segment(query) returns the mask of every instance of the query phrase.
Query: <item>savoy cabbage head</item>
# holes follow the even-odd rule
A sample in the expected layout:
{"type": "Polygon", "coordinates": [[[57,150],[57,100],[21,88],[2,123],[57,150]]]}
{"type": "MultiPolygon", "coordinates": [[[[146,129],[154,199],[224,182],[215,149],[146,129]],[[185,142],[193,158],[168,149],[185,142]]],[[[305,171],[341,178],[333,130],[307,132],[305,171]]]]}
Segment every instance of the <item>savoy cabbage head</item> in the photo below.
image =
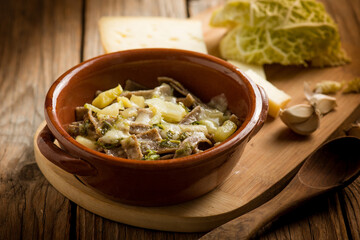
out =
{"type": "Polygon", "coordinates": [[[332,19],[326,12],[324,6],[320,3],[314,0],[237,0],[228,2],[225,6],[214,13],[211,20],[213,26],[229,27],[230,29],[226,36],[221,40],[220,46],[220,50],[222,57],[226,58],[254,64],[260,64],[279,63],[285,65],[305,65],[310,64],[314,66],[333,66],[346,64],[349,60],[341,46],[339,33],[336,25],[332,19]]]}

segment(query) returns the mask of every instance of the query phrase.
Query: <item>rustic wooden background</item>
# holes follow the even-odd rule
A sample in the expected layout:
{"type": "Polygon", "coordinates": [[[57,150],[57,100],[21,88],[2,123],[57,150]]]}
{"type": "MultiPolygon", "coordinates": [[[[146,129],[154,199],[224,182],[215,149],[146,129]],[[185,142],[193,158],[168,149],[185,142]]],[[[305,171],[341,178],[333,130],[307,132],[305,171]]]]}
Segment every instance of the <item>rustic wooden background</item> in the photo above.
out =
{"type": "MultiPolygon", "coordinates": [[[[163,16],[183,18],[194,16],[206,9],[217,5],[225,0],[59,0],[25,0],[11,1],[1,0],[0,11],[0,173],[0,239],[197,239],[205,233],[177,233],[156,231],[138,228],[118,223],[102,218],[83,209],[65,198],[52,187],[43,176],[37,166],[34,159],[32,140],[36,129],[43,120],[43,102],[47,90],[55,79],[66,70],[82,61],[103,53],[98,34],[97,21],[101,15],[163,16]]],[[[265,230],[259,239],[360,239],[360,179],[357,179],[354,183],[342,191],[320,198],[281,218],[265,230]]],[[[346,29],[359,35],[360,19],[360,0],[323,0],[330,14],[337,20],[336,9],[346,4],[351,10],[348,14],[357,19],[358,25],[356,29],[346,29]]]]}

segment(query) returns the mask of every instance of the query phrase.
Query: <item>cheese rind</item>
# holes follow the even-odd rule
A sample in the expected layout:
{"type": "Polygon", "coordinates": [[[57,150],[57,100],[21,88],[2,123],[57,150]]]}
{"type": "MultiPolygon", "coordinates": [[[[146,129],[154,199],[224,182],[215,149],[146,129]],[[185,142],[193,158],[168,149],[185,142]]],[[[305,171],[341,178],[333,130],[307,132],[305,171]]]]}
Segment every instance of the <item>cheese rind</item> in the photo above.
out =
{"type": "Polygon", "coordinates": [[[129,49],[146,48],[175,48],[207,53],[206,45],[203,38],[201,22],[196,20],[159,17],[102,17],[99,21],[99,27],[101,40],[106,53],[129,49]]]}
{"type": "Polygon", "coordinates": [[[280,112],[280,109],[284,108],[291,99],[291,97],[283,91],[277,88],[272,84],[266,80],[265,73],[262,66],[255,65],[243,63],[237,61],[229,60],[229,62],[237,67],[241,70],[253,81],[264,89],[268,96],[269,102],[269,109],[268,114],[274,118],[278,116],[280,112]]]}

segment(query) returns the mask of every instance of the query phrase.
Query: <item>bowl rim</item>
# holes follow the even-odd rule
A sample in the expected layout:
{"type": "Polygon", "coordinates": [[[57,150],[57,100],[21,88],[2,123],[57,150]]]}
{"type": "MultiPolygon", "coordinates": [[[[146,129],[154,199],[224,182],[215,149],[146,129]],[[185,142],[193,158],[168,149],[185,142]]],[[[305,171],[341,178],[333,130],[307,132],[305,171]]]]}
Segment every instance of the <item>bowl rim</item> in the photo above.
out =
{"type": "MultiPolygon", "coordinates": [[[[78,156],[87,156],[95,155],[96,159],[100,159],[114,165],[124,165],[132,167],[146,166],[152,168],[167,167],[171,166],[175,167],[180,165],[185,166],[200,164],[207,159],[212,159],[224,152],[229,150],[239,144],[250,135],[255,128],[262,114],[263,104],[260,90],[256,84],[250,79],[237,67],[226,61],[214,56],[193,51],[178,49],[156,48],[147,48],[145,49],[133,49],[104,54],[87,60],[80,63],[63,73],[51,86],[46,94],[45,105],[45,119],[50,130],[58,141],[63,144],[68,146],[72,145],[76,147],[76,151],[78,156]],[[223,66],[239,76],[249,90],[253,90],[249,94],[254,100],[253,108],[249,109],[251,113],[247,114],[243,124],[225,141],[202,152],[179,158],[169,159],[162,161],[148,161],[133,159],[129,159],[111,156],[91,149],[84,146],[71,137],[59,121],[57,117],[56,110],[57,97],[73,76],[92,65],[119,56],[121,57],[130,54],[153,54],[151,53],[166,54],[172,54],[185,55],[199,59],[205,58],[207,60],[223,66]],[[60,141],[59,137],[66,141],[60,141]]],[[[82,158],[82,160],[87,160],[87,157],[82,158]]],[[[236,82],[239,81],[232,79],[236,82]]]]}

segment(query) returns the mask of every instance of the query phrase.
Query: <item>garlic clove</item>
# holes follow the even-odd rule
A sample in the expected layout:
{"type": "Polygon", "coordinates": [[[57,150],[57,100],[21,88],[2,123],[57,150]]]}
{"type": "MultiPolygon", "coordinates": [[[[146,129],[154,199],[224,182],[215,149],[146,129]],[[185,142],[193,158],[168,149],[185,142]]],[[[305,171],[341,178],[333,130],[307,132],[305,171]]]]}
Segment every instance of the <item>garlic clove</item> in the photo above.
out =
{"type": "Polygon", "coordinates": [[[336,102],[336,98],[322,94],[314,94],[310,97],[309,101],[311,105],[323,115],[326,114],[331,111],[337,106],[336,102]]]}
{"type": "Polygon", "coordinates": [[[283,110],[281,110],[280,115],[281,120],[285,123],[300,123],[305,121],[309,119],[314,112],[314,110],[312,106],[305,104],[298,104],[300,105],[296,105],[283,110]]]}
{"type": "Polygon", "coordinates": [[[297,124],[292,125],[291,129],[296,133],[302,135],[309,135],[319,128],[320,122],[320,115],[318,111],[315,111],[312,115],[307,121],[297,124]]]}
{"type": "Polygon", "coordinates": [[[292,131],[300,135],[309,135],[315,131],[319,126],[320,122],[320,114],[318,111],[314,111],[312,115],[305,121],[300,123],[292,123],[284,122],[292,131]]]}

